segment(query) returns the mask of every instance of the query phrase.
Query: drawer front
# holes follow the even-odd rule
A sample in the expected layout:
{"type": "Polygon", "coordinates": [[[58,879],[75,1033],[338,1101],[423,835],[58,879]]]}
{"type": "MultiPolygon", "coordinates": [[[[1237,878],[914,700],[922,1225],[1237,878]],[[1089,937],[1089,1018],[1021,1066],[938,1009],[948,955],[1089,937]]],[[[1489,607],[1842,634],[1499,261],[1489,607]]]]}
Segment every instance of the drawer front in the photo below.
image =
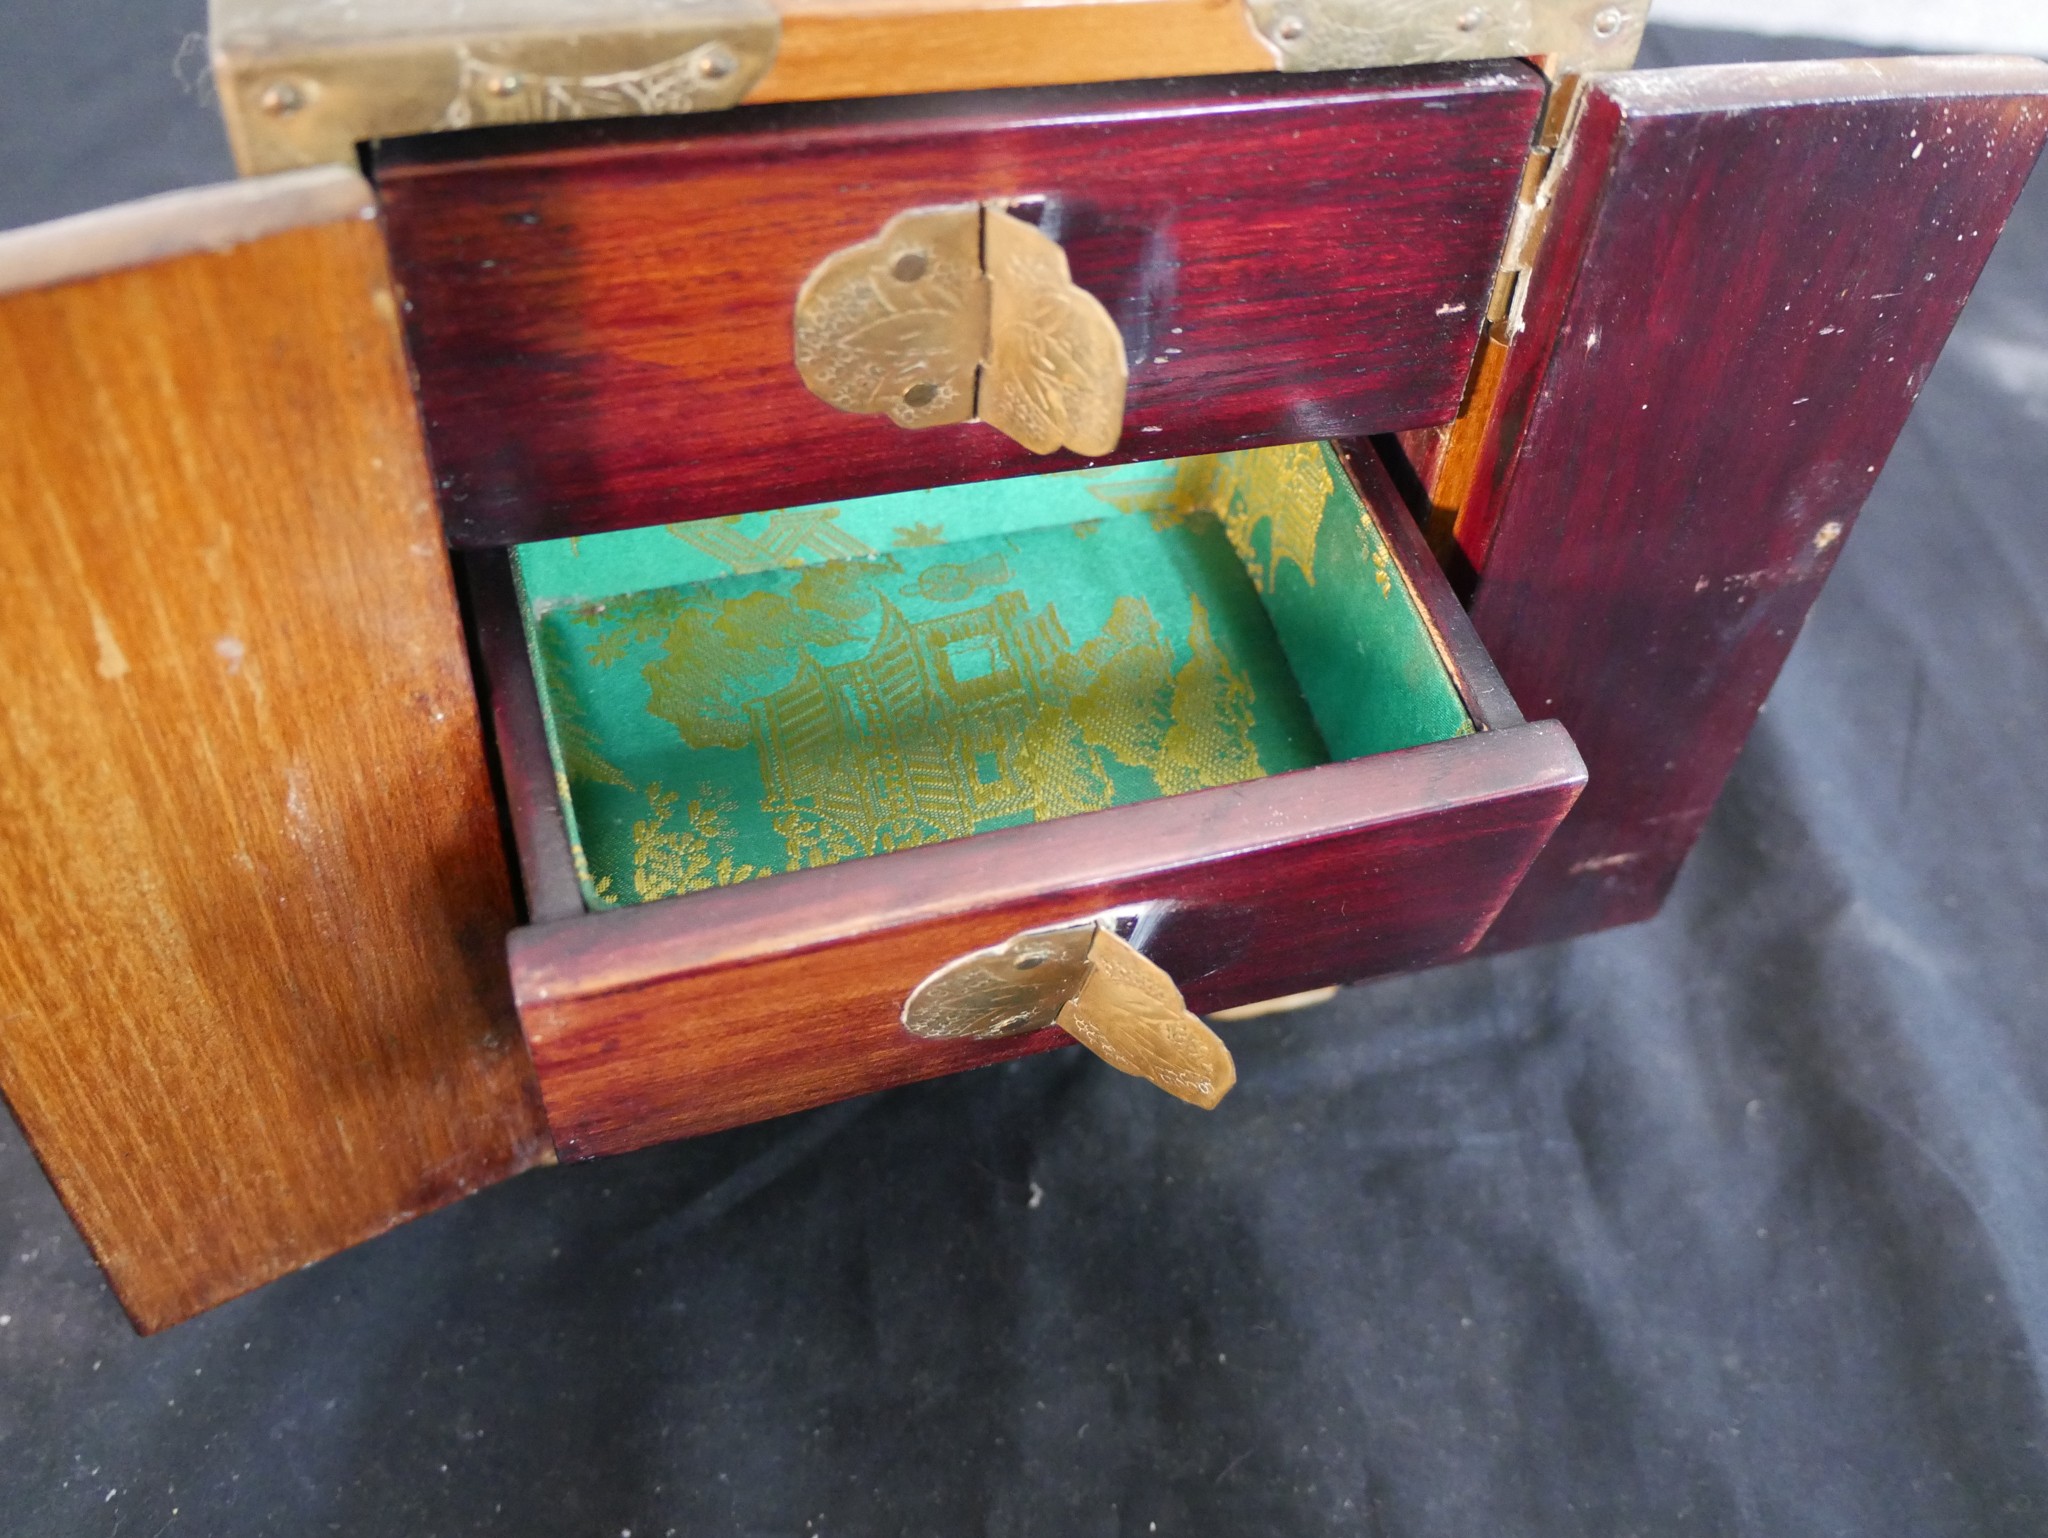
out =
{"type": "Polygon", "coordinates": [[[376,168],[451,541],[482,546],[1061,468],[1081,462],[1063,451],[1044,459],[977,422],[907,431],[883,417],[840,412],[809,392],[793,365],[792,319],[798,290],[819,263],[912,208],[1014,198],[1062,243],[1075,282],[1105,304],[1124,341],[1130,376],[1118,460],[1404,429],[1454,416],[1545,88],[1533,69],[1512,64],[1442,66],[1330,76],[1266,76],[753,109],[697,120],[563,128],[545,134],[449,135],[382,146],[376,168]]]}
{"type": "Polygon", "coordinates": [[[1018,933],[1144,902],[1167,905],[1144,945],[1199,1013],[1454,958],[1475,944],[1579,791],[1584,772],[1562,728],[1539,723],[1248,783],[1041,824],[516,932],[510,945],[515,991],[559,1152],[574,1159],[715,1130],[1070,1043],[1058,1030],[993,1041],[926,1041],[905,1032],[899,1015],[912,989],[950,960],[1018,933]]]}
{"type": "Polygon", "coordinates": [[[1476,731],[1441,741],[776,876],[641,905],[584,914],[505,560],[494,553],[471,563],[501,757],[534,923],[510,941],[515,993],[559,1150],[578,1158],[709,1131],[1060,1045],[1069,1039],[1057,1030],[1001,1040],[937,1041],[912,1037],[900,1024],[904,1002],[923,979],[960,956],[1027,930],[1145,905],[1141,948],[1178,981],[1192,1009],[1206,1011],[1457,958],[1475,946],[1578,794],[1585,772],[1566,733],[1554,723],[1524,724],[1376,461],[1364,454],[1350,461],[1359,502],[1408,591],[1476,731]]]}

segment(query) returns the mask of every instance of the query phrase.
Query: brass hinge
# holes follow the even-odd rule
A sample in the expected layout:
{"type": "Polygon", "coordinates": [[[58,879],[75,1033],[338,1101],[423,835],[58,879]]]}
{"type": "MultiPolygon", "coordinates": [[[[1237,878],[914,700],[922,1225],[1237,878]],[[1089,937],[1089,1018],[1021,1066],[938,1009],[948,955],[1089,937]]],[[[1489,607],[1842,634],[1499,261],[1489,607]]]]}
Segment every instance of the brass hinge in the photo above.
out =
{"type": "Polygon", "coordinates": [[[354,160],[356,144],[369,139],[474,126],[714,110],[736,105],[772,63],[780,35],[779,14],[770,0],[359,0],[319,5],[303,0],[210,0],[211,54],[230,142],[244,175],[354,160]]]}
{"type": "Polygon", "coordinates": [[[893,217],[875,237],[831,254],[810,274],[795,300],[795,364],[806,386],[825,402],[849,412],[883,414],[907,429],[981,420],[1040,455],[1064,446],[1087,457],[1112,453],[1120,439],[1129,365],[1122,338],[1104,306],[1072,281],[1065,254],[1056,241],[997,202],[916,208],[893,217]]]}
{"type": "Polygon", "coordinates": [[[1650,0],[1244,0],[1252,28],[1273,51],[1282,70],[1314,71],[1512,57],[1541,58],[1554,78],[1597,69],[1627,69],[1635,60],[1650,0]]]}

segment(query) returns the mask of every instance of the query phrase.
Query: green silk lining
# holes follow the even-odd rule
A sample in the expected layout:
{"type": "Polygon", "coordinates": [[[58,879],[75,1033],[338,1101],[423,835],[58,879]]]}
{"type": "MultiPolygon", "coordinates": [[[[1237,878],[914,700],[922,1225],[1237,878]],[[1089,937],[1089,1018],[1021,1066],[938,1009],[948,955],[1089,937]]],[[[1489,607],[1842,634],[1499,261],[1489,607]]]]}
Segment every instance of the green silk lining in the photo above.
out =
{"type": "Polygon", "coordinates": [[[515,560],[552,753],[588,905],[630,903],[1447,738],[1473,727],[1382,538],[1325,445],[1308,444],[939,489],[521,546],[515,560]]]}

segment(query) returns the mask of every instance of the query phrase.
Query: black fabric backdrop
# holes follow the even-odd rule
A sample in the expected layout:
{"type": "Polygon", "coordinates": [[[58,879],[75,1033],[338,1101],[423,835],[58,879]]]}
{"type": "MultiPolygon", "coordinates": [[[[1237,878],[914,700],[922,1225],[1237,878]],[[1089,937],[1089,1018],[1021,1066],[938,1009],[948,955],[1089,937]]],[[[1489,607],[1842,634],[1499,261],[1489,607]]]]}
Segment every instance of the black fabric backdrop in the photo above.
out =
{"type": "MultiPolygon", "coordinates": [[[[1234,1030],[1242,1085],[1207,1117],[1072,1051],[628,1158],[523,1177],[148,1341],[132,1336],[11,1123],[0,1131],[0,1535],[903,1534],[2042,1534],[2048,1527],[2042,1372],[2048,1338],[2048,518],[2048,174],[2037,177],[1893,457],[1668,908],[1654,923],[1572,944],[1351,990],[1325,1008],[1234,1030]]],[[[227,174],[209,100],[173,68],[199,0],[139,11],[112,0],[8,0],[0,73],[0,225],[227,174]]],[[[1652,34],[1645,65],[1845,51],[1669,30],[1652,34]]]]}

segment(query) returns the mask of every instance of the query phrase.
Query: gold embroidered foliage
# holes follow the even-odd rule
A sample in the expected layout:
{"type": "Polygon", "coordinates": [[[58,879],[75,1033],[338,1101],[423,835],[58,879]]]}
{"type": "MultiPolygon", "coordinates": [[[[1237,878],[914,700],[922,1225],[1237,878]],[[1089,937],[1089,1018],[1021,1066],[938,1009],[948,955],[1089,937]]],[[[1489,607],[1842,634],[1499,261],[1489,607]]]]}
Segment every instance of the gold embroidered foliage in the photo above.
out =
{"type": "Polygon", "coordinates": [[[730,884],[767,873],[735,861],[728,821],[729,805],[705,787],[684,809],[684,821],[679,827],[670,825],[680,793],[664,791],[658,782],[646,787],[649,816],[634,823],[633,883],[638,901],[649,901],[730,884]]]}
{"type": "Polygon", "coordinates": [[[1233,547],[1261,592],[1271,595],[1281,562],[1292,562],[1310,586],[1315,584],[1315,549],[1325,505],[1335,489],[1322,446],[1315,442],[1197,457],[1181,461],[1166,516],[1183,516],[1195,510],[1209,510],[1221,521],[1233,547]],[[1263,525],[1268,531],[1266,552],[1260,553],[1256,536],[1263,525]]]}
{"type": "Polygon", "coordinates": [[[1171,709],[1173,721],[1151,770],[1163,793],[1171,794],[1259,777],[1262,770],[1250,736],[1253,722],[1253,690],[1212,639],[1206,607],[1191,595],[1193,618],[1188,640],[1194,657],[1175,675],[1171,709]]]}

